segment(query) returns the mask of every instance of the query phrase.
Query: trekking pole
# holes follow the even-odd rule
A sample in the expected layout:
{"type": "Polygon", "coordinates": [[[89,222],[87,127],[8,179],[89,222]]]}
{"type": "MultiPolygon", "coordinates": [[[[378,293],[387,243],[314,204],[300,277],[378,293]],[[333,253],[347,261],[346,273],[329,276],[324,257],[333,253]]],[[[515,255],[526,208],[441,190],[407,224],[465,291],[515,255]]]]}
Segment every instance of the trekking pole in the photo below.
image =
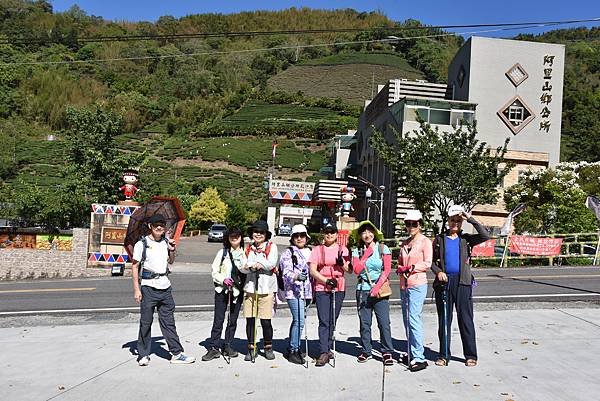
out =
{"type": "Polygon", "coordinates": [[[444,345],[443,343],[444,351],[444,357],[446,360],[446,366],[449,365],[450,358],[448,332],[448,289],[446,283],[443,288],[442,296],[444,309],[443,313],[444,335],[444,345]]]}
{"type": "Polygon", "coordinates": [[[410,342],[411,338],[410,315],[410,301],[408,288],[407,284],[405,289],[406,309],[406,313],[407,319],[406,317],[407,326],[406,324],[407,334],[407,365],[410,370],[411,358],[411,352],[410,348],[411,346],[410,342]]]}
{"type": "Polygon", "coordinates": [[[336,361],[336,307],[336,303],[335,305],[336,297],[336,288],[333,288],[331,293],[332,295],[332,307],[333,311],[332,316],[332,330],[333,352],[333,360],[331,366],[335,369],[336,361]]]}
{"type": "Polygon", "coordinates": [[[258,276],[257,274],[255,293],[254,301],[255,311],[256,311],[254,320],[253,343],[252,359],[252,363],[255,363],[257,352],[257,331],[258,315],[259,311],[258,302],[258,276]]]}
{"type": "Polygon", "coordinates": [[[306,364],[305,366],[308,370],[309,366],[309,360],[308,362],[309,356],[308,336],[307,333],[307,323],[306,323],[309,306],[310,305],[306,303],[306,299],[303,291],[304,303],[304,327],[305,347],[305,351],[306,357],[305,355],[306,364]]]}
{"type": "MultiPolygon", "coordinates": [[[[231,287],[227,287],[226,290],[228,294],[228,298],[226,307],[227,319],[226,333],[229,326],[230,326],[231,312],[231,294],[232,292],[231,287]]],[[[227,357],[223,351],[221,352],[227,364],[230,364],[231,358],[231,356],[227,357]]]]}
{"type": "Polygon", "coordinates": [[[383,368],[382,377],[381,396],[381,401],[384,401],[385,395],[385,383],[386,369],[386,365],[384,364],[382,364],[383,368]]]}

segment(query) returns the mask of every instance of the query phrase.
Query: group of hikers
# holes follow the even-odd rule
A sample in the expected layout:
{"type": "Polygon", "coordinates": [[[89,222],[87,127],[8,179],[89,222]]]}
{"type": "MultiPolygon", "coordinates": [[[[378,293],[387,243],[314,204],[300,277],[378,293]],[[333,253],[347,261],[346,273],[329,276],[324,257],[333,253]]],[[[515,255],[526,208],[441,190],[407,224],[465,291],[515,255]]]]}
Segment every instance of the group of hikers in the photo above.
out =
{"type": "MultiPolygon", "coordinates": [[[[274,360],[272,319],[275,304],[286,302],[292,315],[286,359],[293,364],[308,364],[308,338],[305,327],[305,317],[309,306],[315,303],[318,320],[319,352],[315,362],[318,367],[331,363],[335,367],[335,327],[345,296],[347,274],[357,275],[356,304],[360,326],[360,351],[356,362],[363,363],[373,358],[371,331],[374,312],[379,330],[383,365],[393,365],[395,360],[390,321],[390,308],[392,261],[391,251],[383,242],[383,233],[370,221],[362,221],[349,235],[350,250],[338,244],[338,228],[332,223],[323,226],[321,243],[311,248],[309,244],[311,237],[303,224],[293,226],[289,245],[280,254],[266,222],[258,220],[248,228],[249,244],[244,244],[244,233],[238,228],[230,228],[224,235],[223,248],[218,251],[212,264],[212,279],[215,287],[213,324],[203,361],[224,357],[228,359],[239,356],[233,345],[240,308],[246,320],[247,349],[244,360],[254,362],[258,356],[257,327],[260,321],[264,358],[274,360]],[[305,345],[301,348],[301,338],[304,331],[305,345]],[[225,336],[221,338],[224,324],[225,336]]],[[[471,248],[489,238],[488,232],[460,206],[452,206],[449,211],[448,229],[432,241],[423,234],[424,223],[422,214],[417,210],[408,211],[404,220],[408,238],[401,242],[396,271],[399,277],[403,319],[407,344],[406,352],[401,352],[399,360],[415,373],[428,367],[424,353],[422,311],[428,288],[427,271],[431,269],[435,276],[433,284],[438,321],[439,354],[435,364],[445,366],[450,362],[450,332],[454,307],[456,311],[466,366],[472,367],[477,364],[476,338],[473,317],[472,289],[474,281],[469,262],[471,248]],[[463,221],[468,221],[478,233],[468,234],[462,231],[463,221]]],[[[168,263],[172,263],[175,253],[175,242],[164,238],[165,219],[158,214],[149,219],[150,234],[135,245],[133,257],[133,275],[134,297],[140,304],[140,323],[138,343],[138,364],[145,367],[150,361],[150,329],[155,308],[158,313],[161,330],[172,355],[171,363],[193,363],[195,358],[185,355],[177,334],[173,315],[174,306],[168,274],[168,263]]]]}

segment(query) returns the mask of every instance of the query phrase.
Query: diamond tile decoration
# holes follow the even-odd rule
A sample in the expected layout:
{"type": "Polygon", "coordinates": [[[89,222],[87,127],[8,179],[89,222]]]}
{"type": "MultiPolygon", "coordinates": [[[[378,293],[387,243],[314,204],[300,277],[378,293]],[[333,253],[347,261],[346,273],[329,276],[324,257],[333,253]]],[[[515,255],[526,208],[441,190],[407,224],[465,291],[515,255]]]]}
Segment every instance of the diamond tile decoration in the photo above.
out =
{"type": "Polygon", "coordinates": [[[515,87],[519,86],[523,82],[528,78],[528,74],[522,66],[518,63],[514,64],[505,74],[515,87]]]}
{"type": "Polygon", "coordinates": [[[525,103],[521,97],[516,96],[505,104],[497,113],[497,114],[512,132],[515,135],[523,129],[530,122],[535,118],[533,111],[525,103]]]}

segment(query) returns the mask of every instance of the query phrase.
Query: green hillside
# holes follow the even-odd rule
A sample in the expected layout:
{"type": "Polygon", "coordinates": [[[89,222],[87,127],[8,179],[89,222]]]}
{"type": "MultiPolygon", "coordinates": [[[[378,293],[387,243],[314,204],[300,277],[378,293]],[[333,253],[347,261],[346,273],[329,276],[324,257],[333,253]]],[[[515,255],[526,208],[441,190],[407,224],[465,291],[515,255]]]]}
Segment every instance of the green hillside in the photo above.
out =
{"type": "Polygon", "coordinates": [[[343,53],[306,61],[298,65],[293,66],[269,79],[268,84],[272,89],[290,92],[301,92],[309,96],[317,97],[340,98],[352,104],[361,105],[377,91],[377,85],[395,78],[422,79],[425,74],[410,66],[406,59],[394,54],[386,53],[374,53],[352,52],[350,53],[343,53]]]}

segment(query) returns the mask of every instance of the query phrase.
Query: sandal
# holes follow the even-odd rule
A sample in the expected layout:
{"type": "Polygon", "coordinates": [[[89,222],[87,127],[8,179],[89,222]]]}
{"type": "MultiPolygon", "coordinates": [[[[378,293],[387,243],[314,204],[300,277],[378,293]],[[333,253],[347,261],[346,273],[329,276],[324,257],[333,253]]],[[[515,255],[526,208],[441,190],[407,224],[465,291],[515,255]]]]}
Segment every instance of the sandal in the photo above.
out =
{"type": "Polygon", "coordinates": [[[442,357],[439,357],[435,362],[436,365],[439,366],[448,366],[448,360],[442,357]]]}
{"type": "Polygon", "coordinates": [[[477,365],[477,360],[473,359],[467,359],[465,362],[465,366],[469,367],[473,367],[477,365]]]}
{"type": "Polygon", "coordinates": [[[357,359],[357,362],[362,363],[364,363],[371,359],[372,359],[372,355],[368,354],[364,353],[366,352],[361,352],[357,359]]]}

